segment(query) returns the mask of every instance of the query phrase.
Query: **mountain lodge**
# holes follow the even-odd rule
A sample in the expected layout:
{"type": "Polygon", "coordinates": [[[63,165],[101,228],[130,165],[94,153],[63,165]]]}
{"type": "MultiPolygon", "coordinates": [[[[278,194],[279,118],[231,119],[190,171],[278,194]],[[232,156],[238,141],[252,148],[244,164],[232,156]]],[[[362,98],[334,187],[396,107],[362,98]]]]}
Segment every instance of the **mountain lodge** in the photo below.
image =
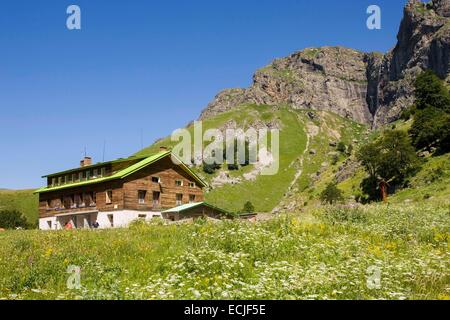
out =
{"type": "Polygon", "coordinates": [[[203,190],[208,185],[188,167],[180,161],[172,162],[172,156],[176,158],[170,151],[163,150],[159,153],[145,157],[131,157],[108,162],[93,164],[91,158],[85,157],[78,168],[52,174],[42,177],[47,179],[47,185],[35,191],[39,196],[39,228],[45,230],[54,230],[61,229],[69,223],[75,228],[90,228],[94,226],[101,228],[120,227],[126,226],[135,219],[143,219],[147,220],[157,217],[168,219],[173,221],[192,217],[207,216],[217,218],[228,213],[203,202],[204,198],[203,190]]]}

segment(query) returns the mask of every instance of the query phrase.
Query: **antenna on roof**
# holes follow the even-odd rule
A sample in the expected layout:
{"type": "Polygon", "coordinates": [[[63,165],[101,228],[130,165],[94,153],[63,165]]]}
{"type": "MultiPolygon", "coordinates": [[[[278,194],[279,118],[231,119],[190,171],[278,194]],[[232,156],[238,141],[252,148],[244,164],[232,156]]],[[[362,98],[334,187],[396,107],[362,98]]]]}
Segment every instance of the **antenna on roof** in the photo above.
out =
{"type": "Polygon", "coordinates": [[[87,149],[85,145],[84,150],[84,157],[87,157],[87,149]]]}

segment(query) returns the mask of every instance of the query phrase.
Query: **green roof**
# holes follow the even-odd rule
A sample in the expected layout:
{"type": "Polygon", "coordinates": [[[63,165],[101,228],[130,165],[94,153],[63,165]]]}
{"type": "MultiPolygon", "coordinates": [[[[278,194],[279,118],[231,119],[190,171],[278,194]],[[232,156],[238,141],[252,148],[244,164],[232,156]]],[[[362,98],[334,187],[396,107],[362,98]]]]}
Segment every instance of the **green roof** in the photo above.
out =
{"type": "Polygon", "coordinates": [[[223,213],[228,215],[230,213],[229,212],[209,204],[205,202],[198,202],[194,203],[185,204],[169,209],[162,212],[164,213],[178,213],[200,206],[206,206],[219,211],[223,213]]]}
{"type": "MultiPolygon", "coordinates": [[[[171,151],[164,151],[145,158],[142,160],[124,169],[119,171],[112,175],[107,177],[98,178],[90,180],[67,184],[62,185],[54,187],[50,187],[46,186],[36,190],[34,193],[42,193],[77,187],[95,184],[112,180],[121,179],[125,178],[132,174],[157,161],[169,155],[171,155],[171,151]]],[[[202,180],[201,178],[185,165],[181,161],[181,160],[173,154],[172,155],[178,160],[179,164],[178,165],[196,180],[201,186],[206,187],[207,183],[202,180]]]]}
{"type": "Polygon", "coordinates": [[[140,156],[141,157],[134,156],[133,156],[126,158],[122,158],[106,162],[101,162],[87,166],[66,170],[59,172],[46,175],[42,176],[42,178],[58,176],[68,174],[73,172],[77,172],[81,170],[91,169],[94,168],[104,166],[106,165],[132,161],[139,161],[148,157],[140,156]]]}

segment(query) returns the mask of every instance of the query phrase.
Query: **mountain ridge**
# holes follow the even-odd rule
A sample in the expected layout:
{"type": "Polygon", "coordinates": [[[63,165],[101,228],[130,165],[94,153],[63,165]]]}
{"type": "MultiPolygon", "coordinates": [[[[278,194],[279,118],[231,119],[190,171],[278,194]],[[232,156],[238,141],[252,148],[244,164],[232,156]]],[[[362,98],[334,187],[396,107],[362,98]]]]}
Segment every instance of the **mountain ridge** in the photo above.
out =
{"type": "Polygon", "coordinates": [[[384,54],[374,52],[368,53],[344,47],[330,47],[308,48],[283,58],[275,59],[271,64],[256,71],[253,77],[253,83],[250,87],[226,89],[218,93],[202,112],[199,119],[200,121],[244,104],[261,104],[266,105],[289,104],[295,109],[309,109],[330,111],[359,122],[377,127],[397,120],[403,109],[411,105],[414,98],[413,82],[418,73],[425,69],[431,69],[450,85],[450,0],[434,0],[428,3],[423,3],[418,0],[409,0],[404,9],[404,14],[397,37],[398,41],[393,49],[384,54]]]}

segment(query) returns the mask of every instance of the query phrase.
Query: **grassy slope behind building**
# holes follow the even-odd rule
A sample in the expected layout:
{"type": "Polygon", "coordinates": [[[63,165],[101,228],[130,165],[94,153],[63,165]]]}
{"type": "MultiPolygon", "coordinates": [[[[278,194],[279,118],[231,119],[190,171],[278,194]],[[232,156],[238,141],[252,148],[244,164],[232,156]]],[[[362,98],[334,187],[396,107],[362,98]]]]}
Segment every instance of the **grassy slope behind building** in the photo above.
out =
{"type": "MultiPolygon", "coordinates": [[[[317,171],[325,163],[331,161],[331,153],[337,150],[329,145],[330,141],[344,141],[349,144],[354,139],[359,139],[366,128],[354,122],[329,112],[318,112],[302,110],[295,110],[287,106],[278,107],[255,105],[245,105],[203,121],[203,130],[214,128],[221,129],[231,121],[235,121],[238,128],[246,129],[250,126],[265,124],[276,124],[280,129],[280,165],[279,172],[272,176],[265,176],[259,175],[254,181],[244,180],[243,175],[253,170],[253,166],[242,167],[239,171],[232,171],[226,170],[225,166],[214,174],[205,174],[200,167],[194,168],[206,181],[210,182],[222,171],[227,171],[231,178],[237,178],[242,179],[240,183],[224,185],[213,189],[205,195],[207,201],[220,207],[233,211],[241,210],[246,201],[251,201],[258,212],[269,212],[277,206],[284,197],[293,182],[292,191],[298,190],[306,187],[311,181],[310,175],[317,171]],[[296,174],[301,170],[302,174],[294,181],[296,174]],[[308,150],[304,150],[308,144],[308,150]],[[312,120],[310,115],[314,115],[312,120]]],[[[175,143],[166,138],[137,153],[140,155],[150,154],[157,151],[160,146],[172,147],[175,143]]],[[[191,124],[188,128],[193,137],[193,128],[191,124]]]]}
{"type": "Polygon", "coordinates": [[[5,210],[16,210],[24,214],[30,223],[36,223],[38,216],[38,202],[37,195],[32,194],[34,190],[0,190],[0,211],[5,210]]]}

